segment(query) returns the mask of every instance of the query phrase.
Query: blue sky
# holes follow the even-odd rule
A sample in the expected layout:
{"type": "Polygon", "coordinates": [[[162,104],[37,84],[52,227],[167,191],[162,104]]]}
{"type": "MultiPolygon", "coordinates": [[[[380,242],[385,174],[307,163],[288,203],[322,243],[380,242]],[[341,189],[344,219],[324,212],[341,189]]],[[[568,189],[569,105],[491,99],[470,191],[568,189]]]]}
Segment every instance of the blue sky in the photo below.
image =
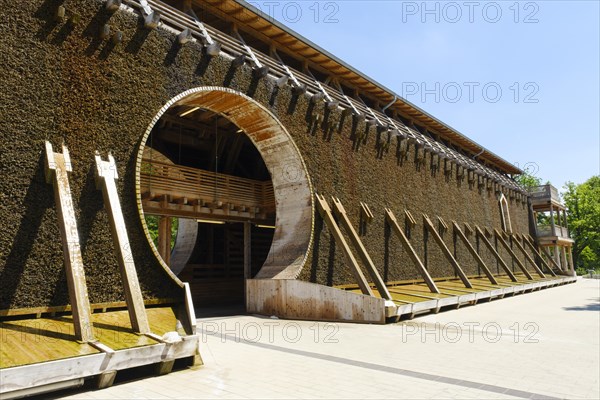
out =
{"type": "Polygon", "coordinates": [[[536,175],[560,188],[568,181],[579,183],[600,172],[600,101],[599,29],[600,11],[598,1],[460,1],[456,2],[420,1],[310,1],[249,1],[254,5],[351,65],[510,162],[527,168],[536,175]]]}

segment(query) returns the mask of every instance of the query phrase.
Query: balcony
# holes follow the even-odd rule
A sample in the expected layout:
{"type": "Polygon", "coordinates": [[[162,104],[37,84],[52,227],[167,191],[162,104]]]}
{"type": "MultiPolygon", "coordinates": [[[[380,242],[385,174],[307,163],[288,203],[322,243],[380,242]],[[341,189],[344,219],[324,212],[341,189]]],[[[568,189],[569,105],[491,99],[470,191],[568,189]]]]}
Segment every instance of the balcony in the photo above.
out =
{"type": "Polygon", "coordinates": [[[553,204],[560,205],[560,198],[558,190],[553,185],[547,184],[531,188],[529,192],[533,206],[540,205],[546,205],[553,204]]]}
{"type": "Polygon", "coordinates": [[[539,238],[550,237],[567,238],[568,240],[569,236],[568,229],[562,226],[556,225],[553,227],[550,225],[541,225],[537,224],[537,234],[539,238]]]}

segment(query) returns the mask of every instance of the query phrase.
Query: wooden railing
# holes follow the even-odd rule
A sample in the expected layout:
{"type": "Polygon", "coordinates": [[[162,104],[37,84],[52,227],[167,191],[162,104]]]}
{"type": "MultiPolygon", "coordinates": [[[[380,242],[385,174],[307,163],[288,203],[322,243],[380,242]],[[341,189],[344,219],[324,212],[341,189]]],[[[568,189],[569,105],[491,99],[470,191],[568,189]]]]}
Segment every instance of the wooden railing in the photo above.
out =
{"type": "Polygon", "coordinates": [[[530,189],[530,193],[532,200],[554,200],[560,204],[560,200],[559,193],[557,189],[551,185],[547,184],[548,185],[543,185],[535,187],[530,189]]]}
{"type": "Polygon", "coordinates": [[[189,202],[197,201],[203,204],[210,204],[229,205],[237,207],[260,208],[261,212],[275,210],[275,202],[273,188],[271,181],[259,181],[177,165],[158,162],[153,160],[143,159],[140,176],[140,189],[143,196],[153,198],[168,195],[174,202],[178,199],[184,199],[189,202]]]}
{"type": "Polygon", "coordinates": [[[555,225],[553,230],[551,225],[537,225],[537,233],[538,237],[559,237],[568,238],[569,236],[568,229],[559,225],[555,225]]]}

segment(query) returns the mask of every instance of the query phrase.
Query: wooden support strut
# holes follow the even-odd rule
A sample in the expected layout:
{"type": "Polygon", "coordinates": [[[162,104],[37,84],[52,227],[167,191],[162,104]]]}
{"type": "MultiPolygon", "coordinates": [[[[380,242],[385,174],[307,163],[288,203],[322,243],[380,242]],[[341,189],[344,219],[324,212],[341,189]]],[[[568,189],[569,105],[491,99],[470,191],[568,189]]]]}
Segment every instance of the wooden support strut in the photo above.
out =
{"type": "Polygon", "coordinates": [[[468,278],[450,251],[427,215],[423,214],[423,218],[426,229],[430,232],[446,257],[453,267],[466,288],[472,288],[472,285],[468,278]]]}
{"type": "Polygon", "coordinates": [[[358,251],[360,257],[382,298],[389,300],[393,300],[383,280],[377,270],[367,251],[351,223],[344,208],[339,199],[335,198],[332,198],[335,213],[344,228],[347,231],[354,246],[358,251]]]}
{"type": "Polygon", "coordinates": [[[471,254],[492,284],[496,285],[499,284],[483,260],[479,255],[466,236],[455,221],[452,222],[454,231],[457,235],[463,242],[471,254]]]}
{"type": "Polygon", "coordinates": [[[509,245],[505,240],[500,232],[496,229],[494,229],[494,233],[496,237],[501,244],[509,253],[512,259],[513,259],[524,274],[529,280],[533,280],[533,278],[529,272],[523,264],[512,250],[509,245]]]}
{"type": "Polygon", "coordinates": [[[394,214],[390,209],[385,209],[386,219],[391,228],[398,237],[407,253],[408,253],[414,264],[432,293],[440,293],[440,292],[435,283],[431,277],[404,233],[400,227],[394,214]]]}
{"type": "Polygon", "coordinates": [[[501,257],[494,247],[489,241],[481,229],[477,225],[475,228],[476,234],[483,242],[490,251],[494,256],[504,271],[510,279],[514,282],[518,282],[518,280],[505,262],[501,257]]]}
{"type": "Polygon", "coordinates": [[[51,142],[45,141],[46,155],[45,174],[46,182],[53,185],[63,249],[64,262],[69,295],[72,311],[75,337],[79,340],[85,342],[91,342],[95,341],[93,333],[91,314],[91,309],[89,301],[77,224],[68,175],[72,170],[68,149],[63,145],[63,153],[54,153],[51,142]]]}
{"type": "Polygon", "coordinates": [[[315,195],[319,212],[322,218],[325,222],[330,232],[333,236],[335,240],[341,247],[347,262],[351,267],[362,293],[374,297],[374,294],[363,274],[358,263],[354,257],[351,251],[331,213],[331,210],[327,202],[324,197],[317,194],[315,195]]]}
{"type": "Polygon", "coordinates": [[[524,247],[519,243],[517,238],[513,235],[511,237],[511,242],[515,244],[520,251],[522,252],[526,259],[534,268],[540,277],[544,278],[546,277],[545,275],[535,262],[526,251],[524,247]]]}
{"type": "Polygon", "coordinates": [[[549,265],[544,259],[542,255],[528,239],[523,235],[522,237],[523,243],[524,243],[538,256],[540,260],[546,267],[549,272],[552,276],[556,276],[556,274],[549,265]]]}
{"type": "Polygon", "coordinates": [[[134,331],[145,334],[150,332],[148,320],[144,306],[144,302],[133,258],[129,240],[117,190],[116,183],[118,176],[116,164],[112,155],[108,154],[108,161],[103,161],[98,153],[95,157],[96,167],[96,188],[102,190],[105,206],[108,213],[115,250],[124,287],[125,296],[131,325],[134,331]]]}

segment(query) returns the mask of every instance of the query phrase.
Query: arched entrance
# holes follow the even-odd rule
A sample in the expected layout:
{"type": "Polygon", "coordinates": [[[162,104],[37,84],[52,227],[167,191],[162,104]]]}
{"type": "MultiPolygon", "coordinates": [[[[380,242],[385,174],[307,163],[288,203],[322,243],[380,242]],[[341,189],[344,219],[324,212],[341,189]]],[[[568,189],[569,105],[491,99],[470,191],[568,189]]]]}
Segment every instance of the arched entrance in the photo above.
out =
{"type": "Polygon", "coordinates": [[[139,213],[152,248],[161,263],[190,284],[196,296],[195,305],[244,298],[243,278],[276,279],[293,279],[297,277],[305,261],[312,238],[313,227],[312,190],[309,176],[299,151],[286,129],[271,112],[249,97],[234,90],[218,87],[199,87],[184,92],[172,99],[157,113],[142,139],[137,159],[136,184],[139,213]],[[151,215],[162,236],[157,241],[149,219],[151,215]]]}

